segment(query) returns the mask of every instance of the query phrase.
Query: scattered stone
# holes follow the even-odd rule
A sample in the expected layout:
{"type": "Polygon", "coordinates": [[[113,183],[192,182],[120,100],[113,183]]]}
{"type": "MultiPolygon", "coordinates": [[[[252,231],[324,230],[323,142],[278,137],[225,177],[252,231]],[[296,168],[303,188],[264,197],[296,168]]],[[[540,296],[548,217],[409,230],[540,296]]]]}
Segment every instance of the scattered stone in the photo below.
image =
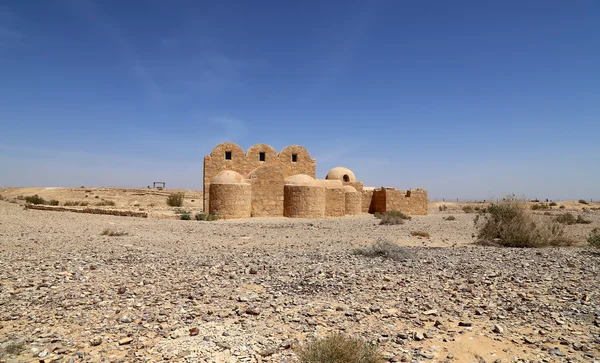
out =
{"type": "Polygon", "coordinates": [[[97,336],[92,338],[91,337],[90,342],[89,340],[91,346],[99,346],[102,342],[102,338],[99,336],[97,336]]]}
{"type": "Polygon", "coordinates": [[[128,337],[126,338],[120,339],[118,342],[119,345],[123,345],[130,344],[133,340],[133,338],[132,337],[128,337]]]}

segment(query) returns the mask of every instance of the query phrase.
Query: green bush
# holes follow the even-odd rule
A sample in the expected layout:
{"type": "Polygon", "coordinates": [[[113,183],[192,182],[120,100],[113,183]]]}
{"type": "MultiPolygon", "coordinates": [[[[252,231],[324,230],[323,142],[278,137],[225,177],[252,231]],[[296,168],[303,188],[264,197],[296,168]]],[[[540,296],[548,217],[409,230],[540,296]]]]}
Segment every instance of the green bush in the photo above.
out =
{"type": "Polygon", "coordinates": [[[38,205],[42,205],[46,204],[46,200],[40,197],[36,194],[33,196],[28,196],[24,198],[26,203],[31,204],[38,205]]]}
{"type": "Polygon", "coordinates": [[[220,218],[218,215],[212,214],[198,213],[195,215],[195,219],[198,221],[214,221],[219,219],[220,218]]]}
{"type": "Polygon", "coordinates": [[[183,220],[191,220],[191,215],[188,213],[184,213],[180,215],[180,219],[183,220]]]}
{"type": "Polygon", "coordinates": [[[508,247],[534,247],[557,246],[567,246],[573,244],[573,241],[563,236],[565,235],[561,225],[555,221],[544,219],[540,219],[528,212],[525,203],[517,201],[510,201],[496,204],[492,204],[486,208],[485,213],[478,214],[475,219],[475,224],[478,231],[478,242],[484,244],[490,244],[508,247]]]}
{"type": "Polygon", "coordinates": [[[359,338],[354,338],[338,333],[314,341],[301,348],[297,349],[296,353],[301,363],[383,363],[384,359],[379,352],[377,347],[359,338]]]}
{"type": "Polygon", "coordinates": [[[600,248],[600,228],[594,228],[590,233],[589,237],[587,239],[588,243],[593,247],[600,248]]]}
{"type": "Polygon", "coordinates": [[[167,198],[167,205],[169,206],[176,207],[180,207],[183,205],[184,197],[184,193],[182,192],[177,192],[175,193],[171,193],[167,198]]]}

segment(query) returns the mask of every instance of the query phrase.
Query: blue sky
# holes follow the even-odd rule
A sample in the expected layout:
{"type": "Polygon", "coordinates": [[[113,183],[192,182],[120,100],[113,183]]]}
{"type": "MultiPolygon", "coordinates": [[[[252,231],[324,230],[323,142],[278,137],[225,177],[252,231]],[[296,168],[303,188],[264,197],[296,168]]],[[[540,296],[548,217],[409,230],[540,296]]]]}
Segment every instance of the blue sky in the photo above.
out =
{"type": "Polygon", "coordinates": [[[279,150],[289,144],[303,144],[317,161],[317,176],[323,178],[331,167],[341,165],[352,169],[365,185],[428,189],[430,198],[488,199],[512,193],[540,198],[563,199],[600,198],[600,2],[593,0],[557,1],[338,1],[234,1],[0,0],[0,186],[105,186],[144,187],[156,180],[166,180],[171,188],[202,189],[202,160],[219,142],[234,141],[246,149],[254,143],[269,143],[279,150]]]}

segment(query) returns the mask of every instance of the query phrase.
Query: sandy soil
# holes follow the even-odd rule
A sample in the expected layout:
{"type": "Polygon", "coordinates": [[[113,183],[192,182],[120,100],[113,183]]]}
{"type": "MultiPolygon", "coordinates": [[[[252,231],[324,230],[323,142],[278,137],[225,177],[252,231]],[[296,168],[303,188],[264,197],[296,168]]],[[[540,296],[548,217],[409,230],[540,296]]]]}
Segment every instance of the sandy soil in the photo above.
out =
{"type": "MultiPolygon", "coordinates": [[[[0,361],[13,362],[123,361],[254,362],[297,362],[293,348],[338,330],[376,342],[388,361],[525,362],[597,361],[600,356],[600,254],[585,246],[584,239],[592,228],[600,226],[600,213],[570,201],[573,212],[591,220],[592,224],[566,226],[566,234],[580,241],[579,246],[566,248],[513,249],[474,246],[473,214],[463,213],[462,204],[430,202],[430,216],[414,217],[403,225],[381,227],[372,215],[320,220],[273,218],[208,222],[27,210],[21,205],[0,200],[0,361]],[[404,246],[400,260],[365,257],[352,252],[382,239],[404,246]],[[432,238],[412,237],[412,231],[428,231],[432,238]],[[102,236],[104,229],[127,233],[121,236],[102,236]],[[443,219],[453,214],[454,222],[443,219]]],[[[170,191],[107,189],[78,190],[38,189],[1,189],[0,194],[9,199],[34,192],[47,199],[68,200],[106,198],[117,201],[116,209],[141,204],[160,214],[176,214],[163,202],[170,191]]],[[[185,207],[200,211],[201,196],[189,194],[185,207]]]]}

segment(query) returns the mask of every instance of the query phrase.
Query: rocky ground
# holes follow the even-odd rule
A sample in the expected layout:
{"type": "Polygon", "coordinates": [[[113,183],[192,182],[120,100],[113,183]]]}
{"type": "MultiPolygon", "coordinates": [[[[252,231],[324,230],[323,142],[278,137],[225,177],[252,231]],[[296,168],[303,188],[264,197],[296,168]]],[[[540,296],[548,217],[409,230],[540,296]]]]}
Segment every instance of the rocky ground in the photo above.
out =
{"type": "Polygon", "coordinates": [[[567,233],[582,242],[579,246],[566,248],[514,249],[473,246],[473,216],[456,208],[441,212],[432,204],[430,216],[414,217],[404,225],[380,226],[372,215],[322,220],[264,219],[206,222],[26,210],[20,205],[0,201],[0,362],[134,362],[138,361],[225,362],[297,362],[294,348],[331,332],[342,331],[377,343],[388,361],[425,362],[596,362],[600,360],[600,254],[584,245],[583,239],[593,227],[600,227],[600,212],[588,211],[585,215],[592,224],[567,226],[567,233]],[[399,260],[366,257],[352,252],[383,239],[405,246],[399,260]],[[413,237],[411,231],[427,231],[432,238],[413,237]],[[120,236],[101,235],[105,229],[127,234],[120,236]],[[443,220],[452,213],[454,221],[443,220]]]}

